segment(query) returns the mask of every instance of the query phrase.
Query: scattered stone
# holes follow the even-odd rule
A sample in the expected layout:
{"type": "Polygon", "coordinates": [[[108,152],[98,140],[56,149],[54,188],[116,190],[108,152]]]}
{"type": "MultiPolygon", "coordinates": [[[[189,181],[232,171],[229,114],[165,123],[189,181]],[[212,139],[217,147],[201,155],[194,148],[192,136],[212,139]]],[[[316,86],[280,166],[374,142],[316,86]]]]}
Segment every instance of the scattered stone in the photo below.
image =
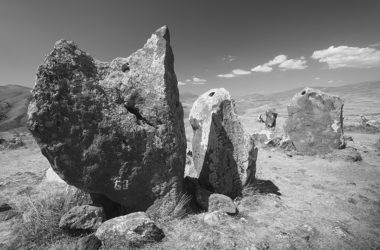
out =
{"type": "Polygon", "coordinates": [[[21,147],[25,145],[21,137],[17,136],[15,136],[8,140],[4,139],[0,139],[0,150],[6,150],[8,149],[13,150],[21,147]]]}
{"type": "Polygon", "coordinates": [[[97,238],[101,240],[103,244],[104,244],[110,247],[114,246],[115,244],[124,245],[126,248],[131,247],[138,247],[143,245],[147,243],[151,243],[161,241],[165,236],[162,230],[156,226],[154,222],[143,212],[136,212],[124,216],[116,217],[105,222],[99,227],[95,234],[97,238]]]}
{"type": "Polygon", "coordinates": [[[260,114],[258,120],[261,122],[265,123],[265,126],[268,128],[274,128],[276,125],[276,119],[278,114],[277,113],[274,109],[269,109],[264,113],[266,114],[260,114]]]}
{"type": "Polygon", "coordinates": [[[127,58],[116,58],[110,63],[96,61],[88,54],[77,47],[73,42],[61,40],[56,43],[53,50],[38,69],[36,82],[28,110],[28,127],[40,147],[43,154],[49,161],[53,169],[69,184],[91,193],[103,194],[111,200],[122,205],[132,211],[149,211],[159,214],[174,204],[181,192],[186,158],[186,142],[183,119],[183,109],[180,102],[176,76],[174,70],[174,58],[170,43],[169,29],[165,26],[156,31],[142,48],[127,58]]]}
{"type": "Polygon", "coordinates": [[[234,102],[228,92],[224,88],[210,90],[199,97],[194,103],[191,110],[189,119],[194,133],[192,144],[194,165],[199,177],[199,182],[202,187],[210,191],[223,194],[234,198],[240,195],[243,187],[252,183],[255,179],[257,152],[257,148],[252,137],[245,133],[235,110],[234,102]]]}
{"type": "Polygon", "coordinates": [[[224,212],[231,215],[235,215],[237,212],[237,208],[231,198],[222,194],[218,194],[214,193],[216,194],[211,194],[209,197],[208,211],[210,212],[219,211],[224,212]]]}
{"type": "Polygon", "coordinates": [[[75,250],[96,250],[100,248],[101,246],[101,241],[93,234],[91,234],[80,238],[77,243],[75,247],[75,250]]]}
{"type": "Polygon", "coordinates": [[[332,153],[327,155],[327,158],[329,158],[332,160],[340,159],[341,160],[349,162],[355,162],[362,161],[362,157],[361,155],[356,148],[350,147],[346,147],[346,148],[332,152],[332,153]]]}
{"type": "Polygon", "coordinates": [[[288,106],[288,118],[285,127],[285,132],[293,143],[297,151],[306,154],[322,154],[330,152],[335,149],[339,149],[345,146],[343,135],[343,101],[337,96],[327,94],[315,89],[310,88],[306,88],[294,96],[288,106]]]}
{"type": "Polygon", "coordinates": [[[105,218],[103,208],[87,205],[79,206],[74,207],[62,216],[59,225],[60,228],[73,231],[79,230],[94,231],[101,225],[105,218]]]}
{"type": "Polygon", "coordinates": [[[220,225],[223,221],[228,215],[226,213],[219,211],[212,211],[214,212],[206,213],[204,216],[204,223],[211,226],[216,226],[220,225]]]}
{"type": "Polygon", "coordinates": [[[354,140],[352,136],[348,136],[344,135],[344,141],[346,142],[350,141],[353,142],[354,140]]]}
{"type": "Polygon", "coordinates": [[[295,151],[296,149],[292,141],[288,138],[283,138],[280,143],[280,148],[286,151],[295,151]]]}

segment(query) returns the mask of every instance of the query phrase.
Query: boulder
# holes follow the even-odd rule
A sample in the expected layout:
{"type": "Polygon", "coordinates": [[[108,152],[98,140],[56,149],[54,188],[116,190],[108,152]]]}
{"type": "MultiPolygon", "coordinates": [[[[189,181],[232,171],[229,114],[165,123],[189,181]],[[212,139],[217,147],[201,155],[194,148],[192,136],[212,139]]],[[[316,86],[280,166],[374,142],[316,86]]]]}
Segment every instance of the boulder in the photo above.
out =
{"type": "Polygon", "coordinates": [[[252,138],[246,134],[236,113],[234,102],[227,90],[222,88],[209,90],[198,98],[194,103],[191,110],[189,119],[194,133],[192,142],[194,166],[197,172],[201,187],[213,192],[224,194],[233,198],[241,194],[242,187],[250,184],[254,181],[256,169],[257,149],[252,138]]]}
{"type": "Polygon", "coordinates": [[[36,140],[42,152],[58,175],[69,184],[91,193],[101,194],[132,211],[142,211],[150,207],[158,213],[167,206],[172,206],[181,191],[186,157],[186,143],[183,119],[183,109],[179,99],[177,80],[174,70],[174,58],[170,43],[169,29],[165,26],[153,33],[143,48],[126,58],[117,58],[109,62],[100,62],[95,60],[88,54],[80,49],[73,42],[61,40],[56,43],[53,50],[38,69],[36,80],[28,110],[28,127],[36,140]]]}
{"type": "Polygon", "coordinates": [[[266,114],[260,114],[259,118],[258,118],[260,122],[263,122],[267,128],[274,128],[276,126],[277,112],[273,109],[269,109],[264,113],[266,114]]]}
{"type": "Polygon", "coordinates": [[[287,107],[288,113],[288,118],[284,127],[285,132],[293,143],[297,151],[308,155],[319,154],[324,154],[343,147],[345,144],[343,136],[343,101],[337,96],[327,94],[316,89],[306,88],[294,96],[287,107]]]}
{"type": "Polygon", "coordinates": [[[59,227],[62,229],[76,231],[76,230],[95,231],[101,225],[105,218],[103,208],[87,205],[79,206],[74,207],[62,216],[59,223],[59,227]]]}
{"type": "Polygon", "coordinates": [[[143,245],[147,243],[151,243],[161,241],[165,236],[162,230],[156,226],[154,222],[143,212],[137,212],[122,216],[116,217],[105,222],[99,227],[95,234],[97,238],[101,240],[104,245],[110,249],[116,248],[116,246],[124,246],[125,248],[134,247],[138,247],[143,245]]]}
{"type": "Polygon", "coordinates": [[[75,248],[75,250],[96,250],[100,248],[101,246],[101,241],[93,234],[91,234],[80,238],[77,242],[75,248]]]}
{"type": "Polygon", "coordinates": [[[237,213],[237,208],[232,199],[227,196],[220,194],[218,194],[214,193],[209,196],[208,203],[208,210],[209,212],[218,211],[224,212],[228,214],[233,215],[237,213]]]}

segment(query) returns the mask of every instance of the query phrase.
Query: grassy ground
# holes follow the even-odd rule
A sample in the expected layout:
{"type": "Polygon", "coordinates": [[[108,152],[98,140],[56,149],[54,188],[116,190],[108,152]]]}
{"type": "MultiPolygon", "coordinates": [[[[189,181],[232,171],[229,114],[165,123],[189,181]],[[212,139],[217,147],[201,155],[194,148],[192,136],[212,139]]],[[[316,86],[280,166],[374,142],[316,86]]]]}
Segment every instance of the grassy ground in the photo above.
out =
{"type": "MultiPolygon", "coordinates": [[[[279,151],[267,149],[260,149],[257,164],[257,177],[267,184],[273,183],[281,195],[271,193],[271,189],[257,189],[245,191],[245,196],[235,201],[239,209],[239,215],[222,217],[220,226],[209,226],[203,222],[204,213],[191,214],[182,219],[161,220],[157,223],[164,231],[166,236],[161,243],[145,246],[146,249],[380,249],[380,152],[376,145],[379,139],[380,134],[370,134],[350,133],[354,140],[348,144],[358,149],[363,158],[363,162],[347,162],[337,159],[325,159],[295,155],[291,157],[279,151]]],[[[45,171],[49,166],[46,160],[40,153],[35,143],[26,135],[26,148],[0,152],[0,184],[1,196],[24,213],[24,218],[15,220],[17,228],[22,231],[20,240],[33,249],[72,249],[77,238],[65,234],[57,229],[58,219],[65,210],[65,196],[62,186],[49,184],[48,186],[41,181],[45,171]]],[[[11,226],[12,221],[0,222],[0,242],[5,242],[15,236],[11,226]]]]}

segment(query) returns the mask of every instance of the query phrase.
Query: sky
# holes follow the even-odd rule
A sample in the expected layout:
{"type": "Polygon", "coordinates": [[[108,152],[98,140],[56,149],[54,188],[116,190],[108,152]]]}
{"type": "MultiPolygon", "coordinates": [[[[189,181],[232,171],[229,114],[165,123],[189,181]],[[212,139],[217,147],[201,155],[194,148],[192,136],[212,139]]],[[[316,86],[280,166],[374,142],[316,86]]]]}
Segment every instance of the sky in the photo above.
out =
{"type": "Polygon", "coordinates": [[[336,86],[367,81],[380,80],[380,1],[376,0],[309,1],[277,0],[237,0],[233,1],[215,0],[147,0],[123,1],[109,0],[105,1],[39,0],[1,0],[0,5],[0,85],[15,84],[33,87],[37,68],[52,49],[55,42],[62,38],[75,41],[81,49],[91,54],[94,58],[104,61],[110,61],[116,57],[126,57],[141,47],[155,30],[165,24],[169,26],[175,59],[175,69],[179,83],[179,91],[200,94],[212,88],[224,87],[234,95],[240,95],[256,93],[272,93],[304,86],[336,86]]]}

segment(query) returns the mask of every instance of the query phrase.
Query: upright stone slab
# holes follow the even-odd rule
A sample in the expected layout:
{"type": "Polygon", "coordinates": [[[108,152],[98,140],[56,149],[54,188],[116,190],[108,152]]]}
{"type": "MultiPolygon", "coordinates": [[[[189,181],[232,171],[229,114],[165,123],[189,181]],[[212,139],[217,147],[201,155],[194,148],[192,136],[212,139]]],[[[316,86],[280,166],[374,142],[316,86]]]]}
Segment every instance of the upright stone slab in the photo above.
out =
{"type": "Polygon", "coordinates": [[[285,132],[293,143],[297,151],[306,154],[322,154],[330,152],[335,149],[341,148],[345,146],[343,135],[343,102],[338,96],[330,95],[316,89],[306,88],[293,97],[288,106],[288,118],[285,125],[285,132]]]}
{"type": "Polygon", "coordinates": [[[236,113],[234,103],[229,93],[224,88],[210,90],[199,97],[193,104],[190,114],[190,123],[193,129],[193,142],[192,140],[194,165],[199,177],[199,184],[204,188],[217,193],[224,194],[233,198],[240,195],[243,186],[250,184],[254,181],[256,168],[257,149],[252,138],[245,133],[238,117],[236,113]]]}
{"type": "Polygon", "coordinates": [[[186,143],[183,119],[183,110],[179,98],[176,76],[174,70],[174,60],[168,28],[164,26],[153,33],[144,46],[127,58],[117,58],[109,63],[96,61],[88,54],[77,47],[73,42],[61,40],[56,43],[53,50],[38,69],[37,78],[28,112],[28,127],[37,141],[43,154],[49,161],[55,172],[69,184],[93,193],[101,194],[133,211],[151,210],[158,213],[167,206],[172,206],[181,190],[186,156],[186,143]]]}

